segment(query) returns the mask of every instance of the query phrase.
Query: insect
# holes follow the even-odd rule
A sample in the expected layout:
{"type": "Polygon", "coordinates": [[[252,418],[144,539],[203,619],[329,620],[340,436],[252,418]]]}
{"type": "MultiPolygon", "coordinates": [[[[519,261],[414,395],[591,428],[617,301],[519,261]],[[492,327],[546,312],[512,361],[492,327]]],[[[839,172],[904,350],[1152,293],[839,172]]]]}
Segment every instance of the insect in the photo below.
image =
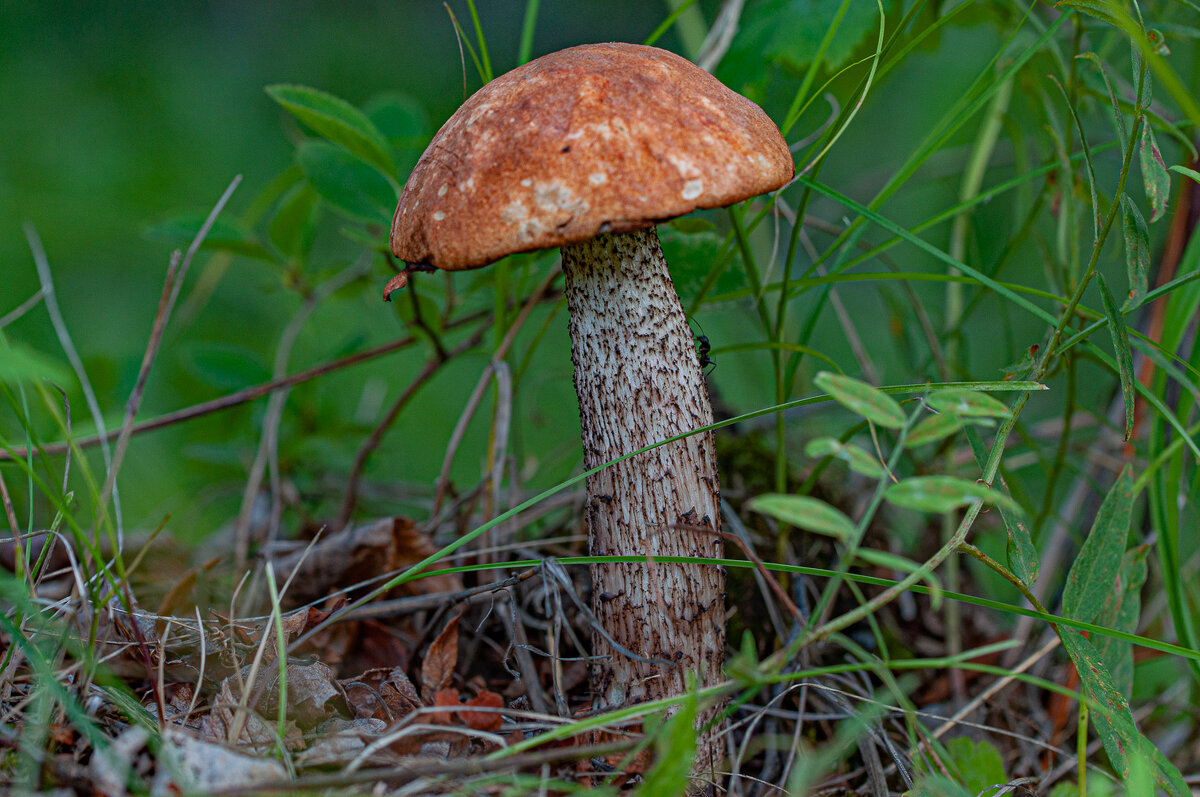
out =
{"type": "Polygon", "coordinates": [[[705,371],[706,375],[711,370],[710,366],[715,367],[715,361],[710,357],[711,345],[709,338],[704,333],[701,327],[701,334],[695,335],[696,351],[701,369],[710,369],[705,371]]]}

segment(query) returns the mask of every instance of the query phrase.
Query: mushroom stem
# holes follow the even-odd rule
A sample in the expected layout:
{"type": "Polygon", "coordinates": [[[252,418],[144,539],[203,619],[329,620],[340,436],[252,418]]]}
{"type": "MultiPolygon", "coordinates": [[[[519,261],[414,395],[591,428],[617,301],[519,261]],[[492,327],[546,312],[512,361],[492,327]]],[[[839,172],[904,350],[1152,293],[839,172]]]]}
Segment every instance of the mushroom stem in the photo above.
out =
{"type": "MultiPolygon", "coordinates": [[[[687,693],[689,673],[697,673],[701,688],[720,682],[724,650],[724,568],[710,565],[653,562],[656,556],[721,557],[719,488],[712,432],[704,432],[655,448],[600,471],[587,479],[590,554],[648,557],[641,562],[592,565],[593,607],[603,632],[594,631],[591,681],[596,707],[614,707],[687,693]]],[[[589,469],[640,448],[712,423],[712,412],[691,332],[670,278],[654,228],[606,235],[562,247],[575,383],[579,399],[585,467],[589,469]]],[[[712,771],[721,761],[713,727],[699,743],[695,772],[712,771]]],[[[698,729],[716,714],[716,706],[700,714],[698,729]]]]}

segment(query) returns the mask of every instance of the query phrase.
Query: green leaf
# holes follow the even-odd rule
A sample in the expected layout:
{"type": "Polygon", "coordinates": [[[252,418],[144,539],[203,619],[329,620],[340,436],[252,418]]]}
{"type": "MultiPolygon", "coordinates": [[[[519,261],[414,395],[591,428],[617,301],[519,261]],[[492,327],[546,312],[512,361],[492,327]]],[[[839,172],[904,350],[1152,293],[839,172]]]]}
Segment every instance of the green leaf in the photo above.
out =
{"type": "Polygon", "coordinates": [[[1088,622],[1095,619],[1106,599],[1118,585],[1121,562],[1129,531],[1133,500],[1133,479],[1130,466],[1126,465],[1105,498],[1089,533],[1067,576],[1063,591],[1062,608],[1064,616],[1088,622]]]}
{"type": "Polygon", "coordinates": [[[822,371],[815,376],[814,383],[818,388],[828,393],[841,404],[862,417],[878,425],[890,428],[903,428],[907,419],[899,404],[889,396],[866,383],[848,376],[822,371]]]}
{"type": "MultiPolygon", "coordinates": [[[[1141,604],[1140,595],[1147,576],[1147,557],[1151,548],[1150,544],[1142,544],[1126,552],[1122,560],[1117,588],[1105,596],[1105,602],[1096,617],[1096,623],[1117,630],[1135,632],[1139,620],[1141,604]]],[[[1105,635],[1095,635],[1093,645],[1104,662],[1118,691],[1127,696],[1131,694],[1133,679],[1133,658],[1132,643],[1105,635]]]]}
{"type": "Polygon", "coordinates": [[[683,234],[690,235],[707,232],[712,232],[716,230],[716,225],[707,219],[695,216],[676,217],[667,223],[670,227],[683,234]]]}
{"type": "Polygon", "coordinates": [[[260,355],[252,349],[234,344],[220,343],[197,343],[176,346],[175,352],[185,370],[196,379],[208,385],[224,390],[231,390],[264,381],[270,377],[269,371],[261,361],[260,355]]]}
{"type": "MultiPolygon", "coordinates": [[[[762,59],[782,62],[791,69],[799,71],[810,63],[832,26],[838,24],[838,29],[824,55],[824,65],[831,70],[836,70],[850,58],[859,44],[871,33],[877,31],[880,19],[876,4],[841,0],[768,0],[748,3],[727,59],[740,70],[747,68],[745,61],[758,60],[757,74],[763,74],[762,59]],[[843,5],[847,6],[839,18],[843,5]]],[[[891,8],[892,2],[883,2],[885,9],[891,8]]]]}
{"type": "Polygon", "coordinates": [[[426,110],[417,100],[405,94],[387,93],[372,98],[363,109],[373,123],[387,139],[396,160],[396,176],[402,178],[407,176],[428,144],[433,133],[426,110]]]}
{"type": "Polygon", "coordinates": [[[1162,156],[1156,142],[1152,126],[1147,124],[1143,128],[1139,150],[1139,155],[1146,195],[1151,207],[1150,223],[1154,222],[1165,213],[1170,192],[1170,178],[1162,156]]]}
{"type": "Polygon", "coordinates": [[[318,196],[309,184],[300,183],[294,186],[286,193],[269,225],[268,236],[276,248],[287,258],[304,260],[310,250],[315,233],[318,216],[318,196]]]}
{"type": "Polygon", "coordinates": [[[1016,512],[1020,511],[1019,505],[1008,496],[985,485],[948,476],[927,476],[909,478],[894,484],[885,491],[884,497],[895,505],[920,511],[935,512],[946,512],[980,501],[1007,507],[1016,512]]]}
{"type": "Polygon", "coordinates": [[[276,84],[265,89],[270,96],[294,116],[324,138],[341,146],[390,177],[395,175],[395,168],[386,139],[364,113],[345,101],[330,94],[305,86],[276,84]]]}
{"type": "Polygon", "coordinates": [[[1169,170],[1185,176],[1199,183],[1200,183],[1200,173],[1192,169],[1179,165],[1172,165],[1169,170]]]}
{"type": "Polygon", "coordinates": [[[948,741],[945,746],[950,760],[961,775],[966,789],[973,794],[982,794],[990,787],[1008,782],[1000,752],[986,740],[975,741],[965,736],[959,736],[948,741]]]}
{"type": "Polygon", "coordinates": [[[0,344],[0,383],[13,384],[18,382],[45,379],[64,387],[73,383],[71,372],[65,366],[46,355],[17,341],[7,341],[0,344]]]}
{"type": "MultiPolygon", "coordinates": [[[[998,506],[1007,533],[1006,554],[1009,568],[1025,585],[1032,585],[1036,583],[1039,573],[1039,562],[1037,552],[1027,526],[1020,520],[1019,513],[1014,513],[1003,504],[998,506]]],[[[966,436],[977,463],[982,470],[988,459],[988,451],[975,428],[967,427],[966,436]]],[[[1001,476],[1001,487],[1005,487],[1001,476]]]]}
{"type": "Polygon", "coordinates": [[[963,428],[963,421],[950,412],[943,412],[938,414],[930,415],[920,421],[912,430],[905,439],[906,446],[914,447],[937,441],[956,433],[963,428]]]}
{"type": "Polygon", "coordinates": [[[1124,306],[1129,307],[1139,302],[1148,290],[1148,273],[1150,265],[1150,247],[1148,227],[1139,209],[1128,195],[1122,194],[1121,198],[1127,270],[1129,283],[1129,294],[1124,306]]]}
{"type": "Polygon", "coordinates": [[[419,101],[406,94],[394,92],[373,96],[364,107],[364,111],[372,124],[397,148],[414,147],[423,150],[432,131],[427,113],[419,101]]]}
{"type": "Polygon", "coordinates": [[[847,516],[833,506],[812,497],[780,494],[764,494],[751,499],[747,504],[748,509],[767,515],[795,527],[834,537],[842,541],[853,539],[856,533],[856,526],[847,516]]]}
{"type": "Polygon", "coordinates": [[[878,458],[855,445],[841,442],[834,438],[818,438],[809,442],[805,448],[805,454],[813,458],[832,457],[846,462],[852,471],[871,478],[880,478],[886,473],[878,458]]]}
{"type": "Polygon", "coordinates": [[[1128,333],[1122,314],[1118,308],[1101,274],[1097,273],[1098,282],[1105,311],[1109,321],[1109,330],[1113,340],[1123,397],[1125,414],[1125,423],[1124,440],[1129,441],[1133,431],[1136,396],[1134,385],[1133,363],[1128,333]]]}
{"type": "Polygon", "coordinates": [[[1123,151],[1127,146],[1128,132],[1124,116],[1121,111],[1117,95],[1107,74],[1104,63],[1096,53],[1091,51],[1080,54],[1077,58],[1092,62],[1097,69],[1106,87],[1110,102],[1113,122],[1123,151]]]}
{"type": "Polygon", "coordinates": [[[336,210],[358,220],[390,226],[397,198],[394,187],[377,171],[339,147],[324,142],[310,141],[301,144],[296,151],[297,161],[318,194],[336,210]]]}
{"type": "Polygon", "coordinates": [[[911,790],[905,792],[906,797],[977,797],[973,793],[954,781],[941,775],[926,775],[917,782],[911,790]]]}
{"type": "Polygon", "coordinates": [[[656,735],[655,742],[656,755],[653,767],[643,777],[642,783],[634,793],[638,797],[674,797],[687,794],[690,780],[690,770],[696,753],[697,737],[695,726],[697,714],[697,699],[694,693],[689,693],[677,712],[666,721],[656,735]]]}
{"type": "Polygon", "coordinates": [[[1009,409],[1004,403],[983,392],[972,390],[949,389],[932,392],[925,400],[928,405],[941,412],[950,412],[962,418],[975,417],[983,417],[1004,418],[1009,416],[1009,409]]]}
{"type": "Polygon", "coordinates": [[[1076,668],[1084,696],[1092,707],[1089,716],[1103,744],[1113,769],[1124,779],[1130,778],[1129,754],[1152,761],[1155,782],[1170,794],[1179,797],[1190,797],[1191,792],[1178,770],[1138,729],[1125,696],[1117,690],[1101,658],[1090,641],[1081,632],[1060,626],[1060,637],[1076,668]]]}
{"type": "MultiPolygon", "coordinates": [[[[204,249],[225,251],[270,262],[277,262],[276,258],[257,238],[254,233],[239,222],[219,217],[213,224],[201,245],[204,249]]],[[[166,243],[178,247],[189,247],[208,217],[206,213],[184,212],[145,227],[142,235],[149,240],[166,243]]]]}

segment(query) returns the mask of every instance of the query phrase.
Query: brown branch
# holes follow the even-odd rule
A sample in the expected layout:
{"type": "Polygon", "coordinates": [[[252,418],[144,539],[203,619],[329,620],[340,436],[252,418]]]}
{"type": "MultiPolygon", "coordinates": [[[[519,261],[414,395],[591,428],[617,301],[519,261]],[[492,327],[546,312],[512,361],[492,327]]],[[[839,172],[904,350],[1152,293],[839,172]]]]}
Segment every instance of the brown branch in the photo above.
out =
{"type": "MultiPolygon", "coordinates": [[[[157,429],[234,407],[296,384],[314,379],[327,373],[357,364],[412,345],[418,341],[413,335],[371,349],[341,358],[288,376],[245,388],[234,393],[178,410],[133,425],[131,433],[136,434],[157,429]]],[[[120,432],[115,428],[104,435],[94,435],[76,440],[75,445],[82,449],[98,446],[102,438],[108,441],[115,439],[120,432]]],[[[66,453],[70,450],[70,443],[60,442],[41,446],[38,450],[44,454],[54,455],[66,453]]],[[[23,458],[28,452],[23,448],[16,448],[10,453],[0,449],[0,461],[23,458]]],[[[485,315],[481,312],[472,318],[485,315]]]]}
{"type": "Polygon", "coordinates": [[[636,737],[629,740],[599,744],[558,747],[507,756],[425,760],[414,758],[394,766],[336,773],[303,776],[294,780],[260,783],[250,787],[238,787],[214,790],[211,795],[238,795],[280,791],[294,792],[305,789],[346,786],[359,783],[387,782],[397,787],[424,777],[479,776],[495,772],[526,770],[556,763],[604,757],[629,750],[640,742],[636,737]]]}

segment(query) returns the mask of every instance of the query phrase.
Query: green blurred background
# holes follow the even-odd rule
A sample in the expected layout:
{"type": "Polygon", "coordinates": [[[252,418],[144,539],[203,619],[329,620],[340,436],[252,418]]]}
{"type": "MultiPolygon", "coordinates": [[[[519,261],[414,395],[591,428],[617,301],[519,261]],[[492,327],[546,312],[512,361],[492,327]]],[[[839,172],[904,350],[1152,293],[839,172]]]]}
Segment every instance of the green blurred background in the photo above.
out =
{"type": "MultiPolygon", "coordinates": [[[[244,179],[225,216],[244,215],[278,175],[292,167],[296,143],[308,134],[262,90],[272,83],[308,84],[362,107],[381,95],[402,93],[426,116],[426,138],[480,82],[469,58],[464,66],[450,17],[440,2],[107,2],[3,3],[0,16],[0,315],[37,291],[38,281],[22,225],[31,223],[46,246],[62,309],[111,428],[118,424],[147,340],[172,246],[144,231],[184,210],[204,214],[236,174],[244,179]]],[[[197,259],[149,382],[140,417],[151,417],[269,379],[279,334],[300,307],[296,275],[256,259],[203,253],[197,259]]],[[[978,2],[883,76],[819,175],[823,182],[860,201],[870,198],[1000,49],[1022,6],[978,2]]],[[[172,514],[171,530],[184,538],[202,538],[237,512],[247,469],[254,456],[266,401],[135,438],[120,480],[127,527],[148,528],[172,514]]],[[[297,387],[289,398],[280,440],[282,468],[315,519],[331,512],[358,445],[427,357],[424,346],[297,387]]],[[[360,512],[420,512],[421,496],[436,475],[454,422],[487,359],[485,352],[457,361],[422,391],[369,463],[368,479],[385,492],[367,495],[360,512]]],[[[782,120],[837,2],[748,2],[741,27],[717,75],[782,120]]],[[[525,485],[551,485],[578,466],[577,419],[563,313],[558,313],[519,391],[514,450],[525,485]]],[[[322,304],[304,328],[286,370],[291,372],[407,334],[401,310],[378,299],[389,269],[379,258],[368,273],[322,304]]],[[[936,379],[898,286],[844,285],[840,294],[885,384],[936,379]]],[[[533,56],[585,41],[644,41],[670,11],[666,3],[542,1],[531,52],[533,56]]],[[[1013,314],[1006,303],[984,299],[968,322],[960,378],[994,379],[1044,334],[1044,325],[1013,314]]],[[[909,227],[956,202],[961,173],[978,127],[976,119],[946,143],[884,211],[909,227]]],[[[1039,77],[1057,68],[1041,54],[1020,75],[985,185],[1009,179],[1028,166],[1010,141],[1037,139],[1055,89],[1039,77]]],[[[773,392],[766,354],[725,353],[712,377],[721,407],[734,413],[770,405],[773,392]]],[[[1013,194],[976,209],[968,261],[986,265],[1022,223],[1013,194]]],[[[480,17],[497,74],[516,65],[525,2],[480,2],[480,17]]],[[[363,248],[340,233],[347,221],[331,216],[322,222],[300,281],[311,285],[352,263],[363,248]]],[[[877,21],[875,2],[854,3],[819,79],[871,52],[877,21]]],[[[760,340],[751,306],[743,301],[708,305],[696,318],[715,346],[760,340]]],[[[715,254],[708,241],[665,231],[663,240],[686,306],[715,254]]],[[[1056,222],[1048,215],[1009,264],[1005,279],[1041,284],[1056,222]]],[[[860,373],[837,319],[826,310],[811,344],[851,374],[860,373]]],[[[4,333],[62,359],[45,310],[39,306],[4,333]]],[[[897,247],[867,270],[942,271],[942,265],[911,247],[897,247]]],[[[457,460],[457,475],[477,478],[487,440],[484,416],[457,460]]],[[[821,128],[832,105],[820,99],[787,136],[794,142],[821,128]]],[[[462,275],[456,284],[469,301],[488,308],[487,277],[462,275]]],[[[835,104],[850,102],[863,72],[835,77],[826,90],[835,104]]],[[[913,287],[937,325],[945,289],[932,283],[913,287]]],[[[818,200],[809,211],[837,227],[849,215],[841,206],[818,200]]],[[[70,395],[76,433],[93,429],[77,388],[70,395]]],[[[656,43],[685,54],[696,43],[674,28],[656,43]]],[[[1111,186],[1117,165],[1111,149],[1096,158],[1100,183],[1111,186]]],[[[1093,104],[1090,124],[1101,141],[1113,138],[1102,107],[1093,104]]],[[[1180,47],[1171,63],[1185,77],[1196,70],[1191,51],[1180,47]]],[[[49,441],[60,436],[45,410],[35,412],[36,430],[49,441]]],[[[1057,414],[1053,398],[1037,399],[1027,419],[1057,414]]],[[[0,429],[19,445],[24,434],[6,409],[0,429]]],[[[921,235],[944,249],[950,226],[944,222],[921,235]]],[[[766,261],[774,243],[766,224],[753,241],[766,261]]],[[[705,21],[715,20],[720,2],[696,4],[705,21]]],[[[1161,138],[1168,164],[1179,161],[1177,144],[1161,138]]],[[[1118,252],[1105,268],[1124,286],[1118,252]]],[[[1108,47],[1107,58],[1128,65],[1128,52],[1108,47]]],[[[469,31],[466,2],[450,5],[469,31]]],[[[818,230],[811,233],[818,250],[833,237],[818,230]]],[[[804,318],[806,298],[794,303],[792,317],[804,318]]],[[[532,286],[536,273],[517,271],[532,286]]]]}

